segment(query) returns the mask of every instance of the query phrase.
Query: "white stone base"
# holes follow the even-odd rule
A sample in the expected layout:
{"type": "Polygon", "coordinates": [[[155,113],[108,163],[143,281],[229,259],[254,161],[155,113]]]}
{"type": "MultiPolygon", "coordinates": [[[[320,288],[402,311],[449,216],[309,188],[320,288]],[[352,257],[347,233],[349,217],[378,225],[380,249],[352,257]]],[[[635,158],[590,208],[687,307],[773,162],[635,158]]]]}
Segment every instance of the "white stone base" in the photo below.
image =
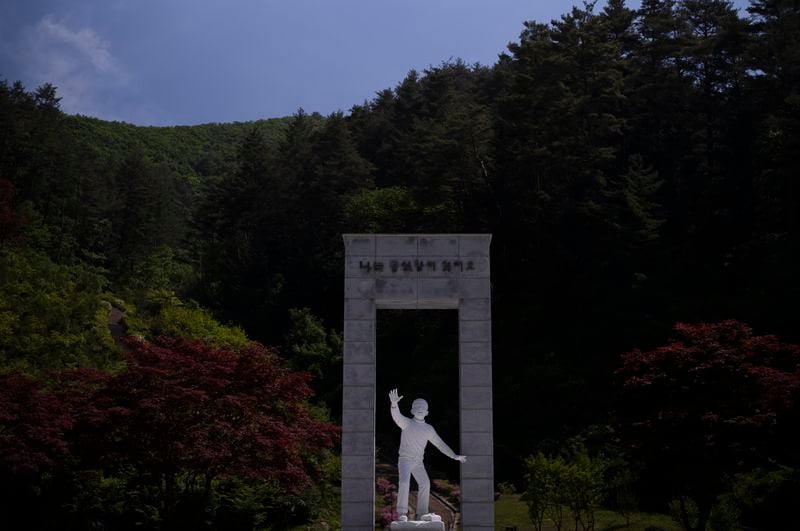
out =
{"type": "Polygon", "coordinates": [[[419,529],[430,530],[445,531],[444,523],[441,521],[407,521],[403,522],[399,521],[395,521],[390,524],[390,530],[421,530],[419,529]]]}

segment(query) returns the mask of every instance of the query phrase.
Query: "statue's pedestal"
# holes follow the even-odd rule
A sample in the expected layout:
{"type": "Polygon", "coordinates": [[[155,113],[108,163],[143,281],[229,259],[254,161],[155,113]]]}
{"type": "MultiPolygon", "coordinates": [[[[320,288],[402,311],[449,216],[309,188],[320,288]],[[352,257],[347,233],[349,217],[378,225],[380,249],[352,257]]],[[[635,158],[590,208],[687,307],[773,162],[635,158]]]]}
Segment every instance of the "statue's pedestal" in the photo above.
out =
{"type": "Polygon", "coordinates": [[[445,531],[444,523],[441,521],[395,521],[390,524],[390,530],[428,530],[445,531]]]}

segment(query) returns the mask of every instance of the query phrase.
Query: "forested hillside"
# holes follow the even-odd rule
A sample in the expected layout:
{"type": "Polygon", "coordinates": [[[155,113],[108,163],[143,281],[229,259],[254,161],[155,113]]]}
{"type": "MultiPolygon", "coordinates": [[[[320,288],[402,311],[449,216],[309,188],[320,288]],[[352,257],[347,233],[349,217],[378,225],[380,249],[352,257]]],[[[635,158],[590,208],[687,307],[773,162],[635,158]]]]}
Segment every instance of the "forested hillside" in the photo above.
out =
{"type": "MultiPolygon", "coordinates": [[[[550,23],[526,22],[519,38],[490,66],[451,61],[416,72],[346,112],[324,117],[299,111],[292,117],[248,123],[153,128],[65,115],[59,109],[57,88],[47,85],[30,91],[18,83],[0,85],[0,364],[52,385],[52,369],[101,369],[108,379],[133,362],[121,352],[151,347],[121,347],[106,324],[111,307],[123,312],[124,331],[153,342],[160,335],[242,350],[253,340],[280,348],[284,370],[312,371],[315,404],[337,419],[342,307],[342,232],[492,233],[492,271],[496,479],[523,485],[522,461],[534,452],[555,453],[579,441],[592,453],[613,446],[636,473],[630,477],[644,507],[665,513],[671,499],[694,498],[704,528],[717,495],[732,492],[743,476],[760,498],[740,507],[742,521],[755,528],[779,528],[790,508],[780,503],[798,492],[800,459],[789,423],[797,421],[800,388],[797,356],[800,237],[800,3],[788,0],[752,0],[747,14],[720,0],[643,0],[638,11],[612,0],[600,10],[587,3],[550,23]],[[656,438],[633,434],[627,443],[623,424],[637,420],[626,394],[644,379],[635,352],[651,363],[676,334],[693,348],[741,352],[753,375],[745,377],[730,360],[714,362],[721,372],[702,372],[714,385],[679,399],[692,403],[713,392],[737,392],[716,379],[727,373],[753,399],[742,407],[769,408],[771,419],[757,417],[760,455],[720,461],[714,484],[659,480],[671,463],[651,467],[647,459],[684,459],[687,453],[636,453],[656,438]],[[729,323],[698,332],[675,323],[729,323]],[[781,397],[761,395],[763,385],[781,390],[781,397]]],[[[725,430],[751,415],[727,410],[731,421],[697,444],[736,445],[741,432],[725,430]]],[[[217,490],[227,495],[243,486],[228,478],[217,490]]],[[[179,347],[162,338],[183,357],[201,346],[179,347]]],[[[156,521],[172,521],[174,507],[166,507],[156,521]]],[[[286,515],[288,510],[262,507],[251,511],[286,515]]],[[[722,415],[716,402],[698,416],[722,415]]],[[[20,472],[0,458],[5,475],[20,472]]],[[[316,492],[316,508],[329,493],[316,492]]],[[[678,369],[667,363],[659,375],[678,369]]],[[[323,458],[305,466],[325,467],[323,458]]],[[[634,394],[637,405],[650,396],[634,394]]]]}

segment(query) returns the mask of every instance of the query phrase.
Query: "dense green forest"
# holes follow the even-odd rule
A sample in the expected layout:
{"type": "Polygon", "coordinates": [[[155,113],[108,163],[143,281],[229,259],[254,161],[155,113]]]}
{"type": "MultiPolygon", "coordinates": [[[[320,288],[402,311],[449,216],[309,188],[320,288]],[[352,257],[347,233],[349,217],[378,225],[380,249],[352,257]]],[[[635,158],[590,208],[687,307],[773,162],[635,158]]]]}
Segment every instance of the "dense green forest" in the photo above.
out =
{"type": "MultiPolygon", "coordinates": [[[[252,478],[217,455],[214,462],[190,456],[164,473],[147,468],[146,457],[129,451],[111,466],[84,443],[114,396],[129,396],[133,371],[177,371],[171,356],[212,364],[234,363],[219,352],[251,353],[279,380],[311,372],[308,392],[285,398],[310,432],[330,430],[340,411],[343,232],[491,233],[496,481],[524,487],[527,456],[613,455],[629,478],[612,484],[635,490],[640,507],[664,513],[678,499],[685,528],[705,528],[722,495],[751,529],[785,529],[800,487],[800,446],[791,428],[800,413],[799,301],[800,295],[800,4],[795,0],[752,0],[745,14],[723,0],[643,0],[635,11],[622,0],[611,0],[601,9],[585,3],[551,23],[526,22],[517,40],[490,66],[450,61],[416,72],[345,113],[305,114],[260,122],[155,128],[61,113],[56,86],[0,82],[0,364],[8,392],[0,397],[6,411],[35,411],[18,403],[33,390],[66,408],[91,404],[91,416],[45,421],[65,439],[49,449],[15,427],[24,416],[0,412],[0,463],[5,507],[37,509],[78,529],[99,521],[105,529],[172,528],[196,506],[208,517],[189,528],[283,528],[336,511],[334,434],[324,446],[304,450],[291,481],[323,477],[302,492],[280,494],[287,477],[270,473],[252,478]],[[678,410],[704,421],[655,427],[647,434],[625,429],[678,410]],[[694,481],[691,476],[700,447],[714,457],[713,481],[694,481]],[[670,380],[683,394],[662,386],[637,387],[673,370],[702,377],[670,380]],[[713,351],[703,367],[669,361],[668,352],[680,358],[713,351]],[[25,466],[11,458],[24,447],[32,451],[25,466]],[[699,445],[679,451],[676,432],[699,445]],[[93,396],[64,394],[70,388],[99,389],[93,396]],[[727,418],[708,428],[708,414],[727,418]]],[[[436,327],[421,326],[421,343],[435,344],[436,327]]],[[[109,423],[101,443],[127,436],[109,423]]]]}

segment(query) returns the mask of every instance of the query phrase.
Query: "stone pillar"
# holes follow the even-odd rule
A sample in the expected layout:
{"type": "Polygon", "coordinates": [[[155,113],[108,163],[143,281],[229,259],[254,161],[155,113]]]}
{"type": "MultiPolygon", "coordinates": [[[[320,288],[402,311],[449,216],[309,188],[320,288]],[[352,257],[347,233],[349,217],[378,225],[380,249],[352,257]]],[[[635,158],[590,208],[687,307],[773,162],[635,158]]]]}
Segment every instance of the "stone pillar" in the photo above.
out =
{"type": "Polygon", "coordinates": [[[491,340],[491,293],[489,247],[492,235],[427,235],[423,234],[361,235],[344,235],[345,254],[344,354],[342,462],[342,528],[348,531],[373,529],[375,493],[374,432],[376,389],[375,313],[377,308],[423,309],[453,308],[459,311],[460,446],[456,451],[468,456],[467,462],[461,465],[462,527],[464,531],[494,529],[491,340]]]}
{"type": "Polygon", "coordinates": [[[489,274],[489,238],[461,240],[460,253],[462,260],[486,260],[485,272],[476,273],[474,277],[461,279],[459,311],[459,365],[461,453],[468,456],[467,462],[461,465],[461,518],[463,531],[494,529],[493,433],[492,395],[491,318],[491,290],[489,274]]]}
{"type": "MultiPolygon", "coordinates": [[[[343,387],[342,478],[342,529],[360,531],[374,531],[375,483],[375,418],[376,346],[375,337],[376,309],[374,297],[374,278],[368,278],[357,274],[346,264],[345,281],[344,322],[343,387]]],[[[374,254],[375,245],[374,236],[360,237],[345,238],[346,255],[369,256],[374,254]]]]}

